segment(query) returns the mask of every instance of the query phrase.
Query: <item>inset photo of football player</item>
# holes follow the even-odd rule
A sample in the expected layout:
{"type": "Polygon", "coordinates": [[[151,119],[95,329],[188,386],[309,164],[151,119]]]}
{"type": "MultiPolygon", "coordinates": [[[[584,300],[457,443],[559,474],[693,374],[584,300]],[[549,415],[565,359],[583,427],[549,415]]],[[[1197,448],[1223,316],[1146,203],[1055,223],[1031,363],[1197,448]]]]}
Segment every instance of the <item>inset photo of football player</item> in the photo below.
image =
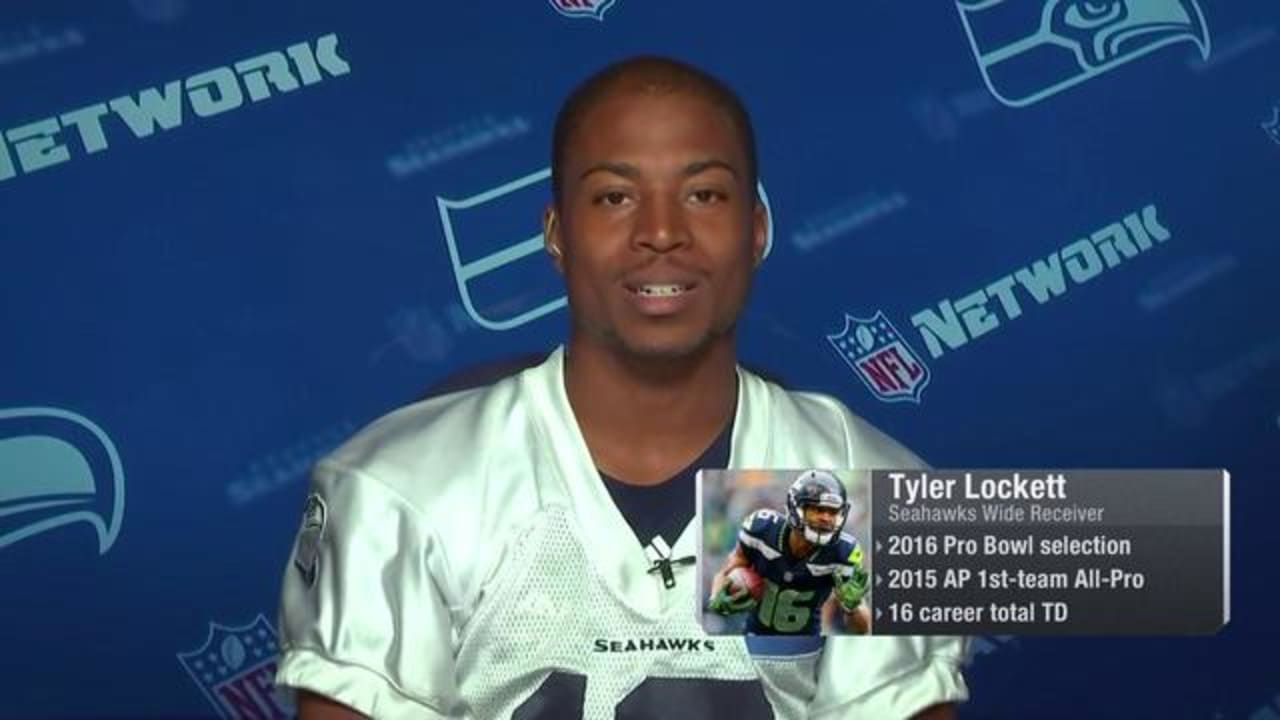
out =
{"type": "Polygon", "coordinates": [[[704,628],[711,634],[790,635],[867,634],[870,629],[870,560],[862,551],[869,541],[869,474],[863,471],[803,470],[703,470],[699,475],[699,575],[702,580],[701,615],[704,628]]]}

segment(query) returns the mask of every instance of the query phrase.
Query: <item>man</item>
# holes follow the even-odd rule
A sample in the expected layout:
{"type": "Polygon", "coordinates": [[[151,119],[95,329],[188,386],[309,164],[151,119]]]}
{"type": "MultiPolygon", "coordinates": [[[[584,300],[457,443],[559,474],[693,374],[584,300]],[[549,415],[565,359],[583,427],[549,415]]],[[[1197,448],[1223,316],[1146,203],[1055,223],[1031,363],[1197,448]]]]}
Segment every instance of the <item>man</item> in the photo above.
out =
{"type": "Polygon", "coordinates": [[[420,402],[379,420],[319,463],[282,593],[280,685],[298,689],[301,718],[606,718],[905,717],[940,704],[925,717],[951,717],[948,702],[964,698],[959,642],[933,639],[864,638],[790,657],[751,655],[741,639],[708,638],[697,622],[694,569],[686,562],[695,544],[693,474],[699,467],[910,466],[919,460],[827,397],[788,393],[736,367],[733,329],[765,245],[766,212],[755,196],[755,154],[749,120],[730,90],[696,69],[666,59],[640,58],[609,67],[575,90],[559,113],[553,139],[553,198],[543,217],[546,250],[566,281],[571,323],[569,341],[542,364],[490,386],[420,402]]]}
{"type": "Polygon", "coordinates": [[[842,532],[849,508],[846,490],[840,480],[827,471],[812,470],[801,473],[787,491],[785,516],[772,509],[756,509],[743,521],[735,547],[713,579],[708,609],[724,615],[753,609],[746,622],[746,633],[758,635],[817,635],[825,620],[839,614],[843,629],[860,635],[869,631],[869,612],[862,602],[867,590],[867,575],[862,566],[862,550],[854,537],[842,532]],[[729,576],[736,567],[748,567],[766,583],[758,603],[746,587],[730,587],[729,576]]]}

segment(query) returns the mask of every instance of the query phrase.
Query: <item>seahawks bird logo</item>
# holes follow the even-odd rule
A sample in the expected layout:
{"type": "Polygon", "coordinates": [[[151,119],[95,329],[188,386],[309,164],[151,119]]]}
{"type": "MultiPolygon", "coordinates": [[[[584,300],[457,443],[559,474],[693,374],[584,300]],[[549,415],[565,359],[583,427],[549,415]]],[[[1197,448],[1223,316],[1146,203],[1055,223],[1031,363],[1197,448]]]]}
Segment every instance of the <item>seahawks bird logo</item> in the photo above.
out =
{"type": "Polygon", "coordinates": [[[1264,121],[1261,125],[1262,129],[1266,132],[1269,137],[1278,144],[1280,144],[1280,104],[1273,108],[1272,118],[1268,121],[1264,121]]]}
{"type": "Polygon", "coordinates": [[[1210,41],[1204,17],[1196,0],[955,0],[986,85],[999,101],[1010,107],[1026,107],[1174,43],[1192,43],[1206,60],[1210,52],[1210,41]]]}
{"type": "Polygon", "coordinates": [[[588,17],[602,22],[606,12],[615,4],[616,0],[548,0],[552,7],[559,13],[567,17],[576,18],[588,17]]]}
{"type": "Polygon", "coordinates": [[[0,408],[0,550],[19,541],[65,526],[85,524],[93,529],[98,554],[106,554],[115,542],[122,524],[125,507],[124,473],[119,453],[108,434],[86,417],[65,409],[49,407],[0,408]]]}

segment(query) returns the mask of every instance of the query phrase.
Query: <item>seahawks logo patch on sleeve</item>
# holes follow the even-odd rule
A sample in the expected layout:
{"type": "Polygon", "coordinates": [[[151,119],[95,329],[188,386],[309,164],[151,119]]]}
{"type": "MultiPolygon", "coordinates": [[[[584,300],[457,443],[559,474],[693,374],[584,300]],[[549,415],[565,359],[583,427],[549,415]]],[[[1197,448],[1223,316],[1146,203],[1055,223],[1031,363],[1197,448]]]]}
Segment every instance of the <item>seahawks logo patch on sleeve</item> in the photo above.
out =
{"type": "Polygon", "coordinates": [[[314,585],[317,569],[319,549],[327,518],[327,508],[322,498],[317,493],[309,495],[304,506],[303,517],[293,564],[301,573],[308,586],[314,585]]]}

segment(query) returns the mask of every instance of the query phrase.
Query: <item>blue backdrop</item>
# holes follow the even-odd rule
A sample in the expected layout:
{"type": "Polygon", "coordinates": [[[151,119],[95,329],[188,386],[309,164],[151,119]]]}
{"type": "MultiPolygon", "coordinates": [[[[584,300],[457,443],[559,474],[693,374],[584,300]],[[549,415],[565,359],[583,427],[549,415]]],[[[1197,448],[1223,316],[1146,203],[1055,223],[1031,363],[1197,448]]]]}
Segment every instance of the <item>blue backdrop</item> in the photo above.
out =
{"type": "Polygon", "coordinates": [[[7,3],[0,13],[0,442],[0,716],[279,716],[268,694],[279,578],[299,517],[309,463],[359,427],[457,371],[485,361],[547,348],[565,336],[563,295],[538,242],[553,113],[571,85],[607,61],[638,52],[672,54],[721,74],[745,96],[758,128],[763,189],[773,212],[772,244],[741,331],[742,357],[798,386],[832,393],[938,466],[1223,467],[1234,474],[1232,623],[1216,638],[982,638],[976,645],[966,717],[1280,718],[1280,625],[1273,608],[1280,429],[1280,318],[1275,290],[1280,224],[1280,6],[1269,0],[879,0],[850,3],[644,2],[640,0],[524,0],[495,3],[261,3],[139,1],[7,3]]]}

